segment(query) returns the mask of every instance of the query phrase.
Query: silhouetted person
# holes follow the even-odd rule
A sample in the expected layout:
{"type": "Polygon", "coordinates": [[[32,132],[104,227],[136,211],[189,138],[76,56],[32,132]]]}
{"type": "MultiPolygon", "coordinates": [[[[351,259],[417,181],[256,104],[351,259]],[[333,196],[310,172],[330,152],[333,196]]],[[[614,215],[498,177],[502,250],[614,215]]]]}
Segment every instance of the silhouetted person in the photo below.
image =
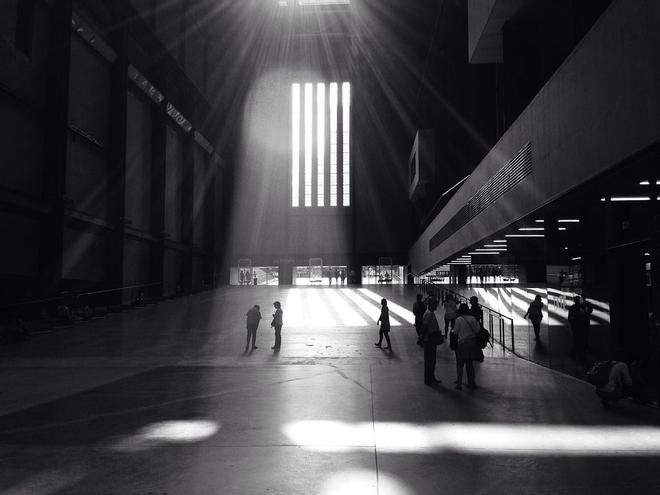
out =
{"type": "Polygon", "coordinates": [[[615,402],[619,400],[630,393],[632,388],[633,383],[630,375],[628,366],[625,362],[613,360],[610,367],[608,382],[601,386],[596,387],[595,392],[599,397],[603,406],[607,407],[611,402],[615,402]]]}
{"type": "Polygon", "coordinates": [[[384,297],[381,301],[381,312],[377,323],[380,323],[379,336],[379,341],[374,344],[380,348],[384,336],[387,342],[385,349],[391,349],[391,343],[389,335],[390,327],[389,313],[389,309],[387,305],[387,301],[384,297]]]}
{"type": "Polygon", "coordinates": [[[335,285],[338,285],[339,283],[339,270],[337,269],[335,269],[333,274],[335,285]]]}
{"type": "Polygon", "coordinates": [[[475,317],[471,315],[467,304],[462,303],[458,308],[457,313],[456,323],[451,333],[456,335],[457,346],[455,350],[457,375],[457,384],[455,388],[458,390],[462,390],[463,367],[465,366],[467,374],[469,388],[476,388],[475,373],[473,361],[480,359],[480,348],[477,342],[477,336],[481,328],[481,326],[475,317]]]}
{"type": "Polygon", "coordinates": [[[245,284],[244,283],[245,276],[243,270],[240,270],[239,273],[239,284],[241,285],[245,284]]]}
{"type": "Polygon", "coordinates": [[[427,300],[427,309],[423,316],[422,325],[422,332],[424,347],[424,383],[427,385],[433,385],[441,382],[435,376],[435,369],[437,353],[437,345],[433,340],[432,335],[436,333],[440,334],[440,328],[435,313],[438,306],[438,301],[434,298],[427,300]]]}
{"type": "Polygon", "coordinates": [[[259,305],[254,305],[246,314],[247,319],[246,322],[247,330],[246,351],[249,347],[251,338],[252,349],[256,349],[259,348],[255,345],[256,339],[256,334],[259,323],[261,316],[260,309],[259,305]]]}
{"type": "Polygon", "coordinates": [[[272,304],[275,308],[275,313],[273,313],[273,319],[271,323],[271,327],[273,327],[275,331],[275,343],[272,349],[275,350],[279,350],[281,346],[281,331],[283,324],[283,312],[281,308],[281,304],[278,300],[272,304]]]}
{"type": "Polygon", "coordinates": [[[588,344],[588,337],[590,314],[592,310],[590,305],[583,303],[581,296],[577,295],[573,297],[574,303],[568,310],[568,318],[572,333],[572,344],[571,357],[575,359],[584,359],[588,344]]]}
{"type": "Polygon", "coordinates": [[[445,337],[447,337],[450,328],[453,330],[457,316],[457,308],[456,303],[452,295],[448,295],[443,303],[444,315],[445,327],[444,329],[445,337]]]}
{"type": "Polygon", "coordinates": [[[258,284],[258,278],[256,272],[254,272],[253,278],[253,282],[254,286],[257,286],[258,284]]]}
{"type": "Polygon", "coordinates": [[[341,285],[343,286],[345,282],[346,276],[344,270],[341,270],[340,273],[341,285]]]}
{"type": "Polygon", "coordinates": [[[469,313],[476,318],[480,325],[483,326],[483,311],[480,304],[479,304],[477,296],[471,296],[469,300],[470,304],[469,313]]]}
{"type": "Polygon", "coordinates": [[[542,310],[543,306],[540,295],[536,295],[534,300],[530,304],[526,314],[525,314],[524,318],[530,317],[529,318],[533,326],[535,336],[535,340],[539,341],[540,335],[540,327],[543,316],[542,310]]]}
{"type": "Polygon", "coordinates": [[[415,320],[414,324],[418,338],[417,339],[417,344],[423,345],[422,338],[422,324],[423,316],[426,311],[426,304],[422,301],[423,297],[422,294],[417,294],[415,303],[413,305],[412,311],[414,315],[415,320]]]}

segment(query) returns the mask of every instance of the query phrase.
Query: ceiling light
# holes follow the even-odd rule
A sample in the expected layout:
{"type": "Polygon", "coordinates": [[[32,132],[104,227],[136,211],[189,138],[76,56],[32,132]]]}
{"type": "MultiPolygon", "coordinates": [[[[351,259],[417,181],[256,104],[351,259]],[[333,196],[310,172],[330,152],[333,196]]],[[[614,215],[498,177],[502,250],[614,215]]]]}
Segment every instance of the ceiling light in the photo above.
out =
{"type": "Polygon", "coordinates": [[[508,241],[506,240],[493,240],[494,243],[505,243],[508,241]]]}
{"type": "Polygon", "coordinates": [[[299,5],[302,6],[326,5],[339,5],[343,4],[345,5],[350,4],[350,0],[298,0],[299,5]]]}
{"type": "Polygon", "coordinates": [[[507,248],[503,247],[505,248],[476,248],[476,251],[485,252],[495,251],[502,252],[507,250],[507,248]]]}
{"type": "Polygon", "coordinates": [[[571,258],[572,261],[577,261],[582,259],[582,257],[580,256],[576,257],[571,258]]]}
{"type": "Polygon", "coordinates": [[[565,227],[558,227],[558,229],[556,230],[561,231],[565,231],[568,229],[565,227]]]}
{"type": "Polygon", "coordinates": [[[495,255],[500,254],[500,251],[481,251],[479,252],[471,252],[468,254],[475,255],[484,255],[491,254],[495,255]]]}
{"type": "Polygon", "coordinates": [[[517,229],[520,231],[544,231],[544,227],[526,227],[522,228],[517,229]]]}
{"type": "Polygon", "coordinates": [[[535,223],[544,223],[544,219],[537,219],[536,218],[535,223]]]}
{"type": "Polygon", "coordinates": [[[581,221],[578,219],[558,219],[557,222],[560,223],[578,223],[581,221]]]}
{"type": "Polygon", "coordinates": [[[508,234],[504,237],[511,238],[541,238],[545,237],[544,234],[508,234]]]}
{"type": "Polygon", "coordinates": [[[607,199],[604,197],[600,198],[601,203],[602,202],[605,202],[607,199]]]}
{"type": "Polygon", "coordinates": [[[502,248],[506,249],[506,246],[501,244],[485,244],[484,247],[489,248],[502,248]]]}
{"type": "Polygon", "coordinates": [[[611,197],[610,200],[614,202],[623,202],[630,201],[628,202],[639,201],[650,201],[651,198],[647,196],[627,196],[625,197],[611,197]]]}
{"type": "Polygon", "coordinates": [[[646,186],[646,185],[650,185],[650,182],[648,180],[644,180],[640,182],[639,185],[646,186]]]}

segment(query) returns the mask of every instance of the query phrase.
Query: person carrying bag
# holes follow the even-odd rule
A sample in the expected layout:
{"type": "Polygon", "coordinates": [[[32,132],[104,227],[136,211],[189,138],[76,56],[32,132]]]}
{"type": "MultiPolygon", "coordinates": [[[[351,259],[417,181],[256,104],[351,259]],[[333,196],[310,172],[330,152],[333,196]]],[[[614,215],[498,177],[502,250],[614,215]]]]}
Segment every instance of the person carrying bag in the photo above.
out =
{"type": "Polygon", "coordinates": [[[466,304],[461,304],[458,309],[456,323],[454,329],[450,332],[456,336],[451,338],[456,341],[456,347],[455,351],[456,357],[457,381],[456,390],[462,390],[463,367],[465,366],[468,379],[468,387],[473,389],[477,387],[475,380],[475,372],[473,360],[483,360],[483,354],[479,346],[478,339],[481,332],[481,326],[478,320],[470,314],[470,310],[466,304]]]}

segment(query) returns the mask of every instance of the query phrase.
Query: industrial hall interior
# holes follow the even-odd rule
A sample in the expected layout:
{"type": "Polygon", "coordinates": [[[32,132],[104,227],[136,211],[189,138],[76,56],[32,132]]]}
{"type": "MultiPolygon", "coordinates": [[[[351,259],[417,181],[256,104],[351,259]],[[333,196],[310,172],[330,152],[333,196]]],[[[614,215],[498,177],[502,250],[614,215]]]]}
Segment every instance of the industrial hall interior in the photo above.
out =
{"type": "Polygon", "coordinates": [[[660,0],[1,0],[0,17],[0,495],[353,495],[508,494],[599,495],[660,493],[660,69],[660,0]]]}

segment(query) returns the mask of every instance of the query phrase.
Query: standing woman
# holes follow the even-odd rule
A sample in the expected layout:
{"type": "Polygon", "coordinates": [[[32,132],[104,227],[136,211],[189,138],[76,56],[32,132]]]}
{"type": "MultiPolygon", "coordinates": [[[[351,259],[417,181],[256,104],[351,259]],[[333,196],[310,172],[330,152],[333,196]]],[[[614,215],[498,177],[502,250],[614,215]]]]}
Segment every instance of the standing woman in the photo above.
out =
{"type": "Polygon", "coordinates": [[[525,314],[524,318],[528,317],[532,323],[534,331],[536,341],[540,340],[540,326],[543,315],[542,311],[543,305],[541,298],[541,296],[537,294],[534,300],[530,304],[526,314],[525,314]]]}
{"type": "Polygon", "coordinates": [[[444,314],[445,328],[444,332],[446,337],[448,336],[449,328],[453,329],[455,325],[456,315],[457,306],[452,295],[448,295],[443,303],[444,314]]]}
{"type": "Polygon", "coordinates": [[[281,346],[281,331],[283,323],[283,319],[282,318],[283,314],[283,310],[281,308],[281,304],[278,300],[272,304],[275,308],[275,313],[273,313],[273,319],[271,325],[275,330],[275,344],[271,349],[275,350],[279,350],[281,346]]]}
{"type": "Polygon", "coordinates": [[[428,309],[424,314],[422,324],[422,336],[424,347],[424,384],[432,386],[441,382],[435,376],[435,370],[437,354],[437,345],[442,344],[443,336],[439,324],[435,315],[439,303],[434,297],[428,299],[427,305],[428,309]]]}
{"type": "Polygon", "coordinates": [[[468,383],[468,387],[473,389],[477,387],[475,380],[475,373],[473,361],[479,358],[478,353],[480,349],[477,340],[477,336],[481,328],[480,324],[475,316],[471,315],[467,304],[461,304],[457,311],[457,317],[455,325],[451,332],[457,336],[456,360],[457,374],[457,385],[454,387],[458,390],[462,390],[463,367],[465,366],[467,373],[468,383]]]}
{"type": "Polygon", "coordinates": [[[389,309],[387,305],[387,301],[384,297],[381,301],[382,306],[380,315],[377,323],[380,323],[379,336],[379,342],[374,344],[380,348],[384,335],[387,342],[385,349],[391,349],[391,343],[389,335],[390,327],[389,313],[389,309]]]}

